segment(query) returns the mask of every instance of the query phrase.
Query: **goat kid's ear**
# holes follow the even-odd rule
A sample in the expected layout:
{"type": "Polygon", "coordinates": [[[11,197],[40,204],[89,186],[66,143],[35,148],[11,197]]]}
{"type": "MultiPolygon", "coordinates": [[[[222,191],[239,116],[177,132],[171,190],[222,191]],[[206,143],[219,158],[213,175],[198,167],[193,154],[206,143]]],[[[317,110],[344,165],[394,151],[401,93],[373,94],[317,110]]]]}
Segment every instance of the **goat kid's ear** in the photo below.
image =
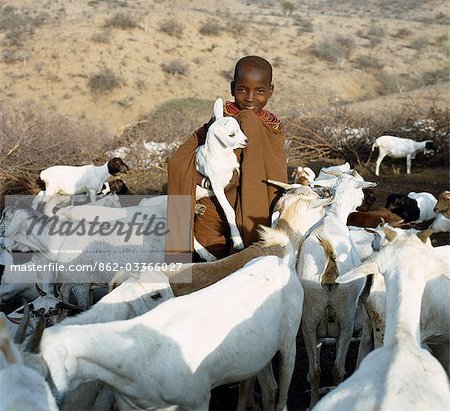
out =
{"type": "Polygon", "coordinates": [[[339,275],[336,279],[336,283],[348,283],[353,281],[367,276],[371,274],[378,274],[378,266],[375,261],[368,261],[342,275],[339,275]]]}
{"type": "Polygon", "coordinates": [[[213,108],[215,118],[216,120],[221,118],[224,116],[223,113],[223,100],[220,98],[219,98],[215,101],[214,106],[214,110],[213,108]]]}

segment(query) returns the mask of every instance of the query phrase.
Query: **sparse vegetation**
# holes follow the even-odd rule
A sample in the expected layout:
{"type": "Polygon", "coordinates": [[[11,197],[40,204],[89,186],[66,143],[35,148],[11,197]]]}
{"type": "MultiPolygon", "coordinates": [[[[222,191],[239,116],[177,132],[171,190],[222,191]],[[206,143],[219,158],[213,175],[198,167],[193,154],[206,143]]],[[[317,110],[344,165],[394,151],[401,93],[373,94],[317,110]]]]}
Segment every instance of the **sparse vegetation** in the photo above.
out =
{"type": "Polygon", "coordinates": [[[114,15],[110,18],[105,21],[104,26],[104,27],[109,28],[129,29],[137,27],[137,22],[135,18],[135,17],[128,13],[124,13],[120,12],[114,15]]]}
{"type": "Polygon", "coordinates": [[[183,33],[184,27],[182,24],[175,20],[167,20],[163,22],[162,22],[159,27],[159,31],[163,32],[168,35],[173,37],[180,38],[182,38],[181,37],[183,33]]]}
{"type": "Polygon", "coordinates": [[[101,94],[105,94],[120,86],[121,82],[120,78],[116,75],[108,68],[103,68],[98,72],[90,76],[88,82],[88,86],[92,93],[97,95],[101,94]]]}
{"type": "Polygon", "coordinates": [[[175,75],[186,75],[188,72],[188,66],[181,59],[177,59],[165,64],[166,63],[161,64],[161,67],[164,72],[168,74],[175,75]]]}

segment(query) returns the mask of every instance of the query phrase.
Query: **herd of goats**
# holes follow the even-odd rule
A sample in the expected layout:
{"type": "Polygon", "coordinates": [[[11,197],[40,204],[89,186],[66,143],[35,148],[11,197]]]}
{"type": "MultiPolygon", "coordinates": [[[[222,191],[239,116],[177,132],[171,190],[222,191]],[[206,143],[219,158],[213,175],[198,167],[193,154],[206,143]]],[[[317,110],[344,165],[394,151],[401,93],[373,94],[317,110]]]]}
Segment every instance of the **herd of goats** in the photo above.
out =
{"type": "MultiPolygon", "coordinates": [[[[297,167],[293,173],[294,183],[267,181],[284,192],[275,207],[272,227],[260,227],[260,241],[223,259],[209,261],[171,266],[164,263],[164,235],[133,236],[136,241],[124,241],[124,236],[96,232],[66,235],[69,230],[84,230],[93,220],[102,227],[136,226],[150,218],[154,227],[167,218],[167,196],[150,197],[132,205],[123,207],[119,194],[102,190],[107,179],[129,169],[122,159],[114,158],[101,166],[53,166],[40,173],[46,188],[27,205],[19,201],[5,206],[0,224],[0,304],[14,308],[0,312],[0,410],[127,410],[131,409],[207,411],[214,386],[239,382],[238,410],[255,409],[254,384],[260,383],[263,410],[285,410],[295,364],[297,333],[301,330],[309,363],[308,377],[311,385],[310,409],[317,411],[380,410],[448,410],[450,406],[449,368],[450,280],[450,246],[432,247],[429,236],[436,232],[450,232],[450,192],[444,192],[437,198],[429,193],[390,194],[385,208],[371,210],[374,183],[366,181],[347,164],[322,169],[317,176],[309,167],[297,167]],[[323,338],[335,338],[336,352],[332,372],[336,388],[321,396],[320,346],[323,338]],[[360,338],[356,372],[344,380],[345,360],[353,336],[360,338]],[[413,228],[414,223],[429,222],[429,228],[421,232],[413,228]],[[272,360],[278,352],[275,374],[272,360]],[[188,272],[190,281],[179,281],[188,272]],[[24,255],[28,261],[16,263],[24,255]]],[[[216,119],[198,156],[197,167],[211,182],[211,188],[200,195],[215,195],[222,201],[223,188],[237,165],[228,154],[235,148],[213,140],[238,135],[238,122],[217,112],[216,119]],[[212,155],[217,145],[227,152],[217,157],[212,155]],[[222,166],[230,158],[229,168],[222,166]]],[[[406,157],[408,174],[416,151],[432,150],[429,143],[382,135],[373,146],[380,150],[376,172],[385,156],[406,157]]],[[[240,239],[232,211],[226,213],[236,245],[240,239]]]]}

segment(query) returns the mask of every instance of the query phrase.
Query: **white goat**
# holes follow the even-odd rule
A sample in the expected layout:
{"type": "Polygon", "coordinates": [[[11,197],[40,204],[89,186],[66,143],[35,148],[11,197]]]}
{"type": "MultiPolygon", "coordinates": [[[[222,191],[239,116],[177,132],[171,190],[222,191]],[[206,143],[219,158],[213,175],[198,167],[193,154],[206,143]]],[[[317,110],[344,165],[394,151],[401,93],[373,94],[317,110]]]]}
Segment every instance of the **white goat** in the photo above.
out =
{"type": "Polygon", "coordinates": [[[322,167],[319,172],[319,175],[313,180],[318,181],[323,180],[330,179],[334,178],[336,174],[334,173],[338,173],[350,171],[350,164],[347,162],[343,163],[345,164],[339,165],[326,167],[322,167]]]}
{"type": "Polygon", "coordinates": [[[420,216],[418,221],[427,221],[435,218],[437,215],[433,210],[437,203],[437,199],[433,194],[426,192],[422,192],[418,193],[414,192],[409,192],[408,197],[416,200],[420,211],[420,216]]]}
{"type": "MultiPolygon", "coordinates": [[[[199,172],[210,180],[211,184],[211,191],[197,185],[196,198],[197,200],[203,197],[215,195],[224,212],[231,231],[231,238],[234,248],[239,250],[244,248],[244,244],[236,224],[235,212],[233,208],[229,203],[224,192],[224,187],[231,181],[234,171],[240,171],[239,163],[233,150],[239,148],[245,148],[248,144],[248,139],[242,131],[237,120],[232,117],[224,117],[223,112],[223,101],[219,97],[214,104],[214,108],[215,122],[209,126],[204,145],[198,147],[196,151],[196,167],[199,172]]],[[[210,259],[211,255],[206,255],[207,259],[210,259]]],[[[203,247],[201,251],[206,251],[203,247]]],[[[202,255],[207,253],[200,252],[202,255]]],[[[199,243],[196,242],[197,248],[199,243]]]]}
{"type": "MultiPolygon", "coordinates": [[[[448,298],[450,294],[450,282],[444,277],[438,277],[427,281],[422,298],[422,305],[420,321],[421,341],[425,344],[439,345],[444,344],[448,349],[450,342],[450,302],[448,298]]],[[[373,347],[378,349],[382,344],[385,333],[386,311],[386,286],[382,276],[374,276],[367,290],[368,294],[364,299],[364,305],[367,316],[363,325],[363,331],[362,340],[359,348],[357,365],[361,362],[373,347]]],[[[388,242],[389,238],[384,233],[390,233],[399,237],[413,236],[419,232],[413,229],[409,230],[394,229],[386,225],[376,231],[378,250],[388,242]]],[[[447,264],[446,271],[450,273],[450,263],[448,259],[448,246],[432,247],[429,238],[426,242],[435,258],[441,258],[443,262],[447,264]]],[[[443,364],[444,368],[448,371],[448,364],[443,364]]]]}
{"type": "Polygon", "coordinates": [[[80,314],[66,319],[59,324],[59,326],[91,324],[124,320],[134,318],[147,312],[163,302],[174,297],[172,290],[169,284],[168,278],[163,274],[156,271],[152,272],[126,273],[132,276],[98,301],[94,306],[80,314]]]}
{"type": "Polygon", "coordinates": [[[104,164],[100,166],[91,165],[77,166],[53,166],[41,171],[40,178],[45,184],[45,190],[42,197],[42,202],[47,202],[52,195],[56,194],[77,195],[75,194],[89,193],[91,202],[94,202],[96,194],[102,190],[102,186],[109,176],[114,176],[122,172],[127,172],[129,168],[119,157],[114,157],[104,164]]]}
{"type": "Polygon", "coordinates": [[[280,350],[280,374],[278,410],[286,409],[287,393],[294,366],[296,333],[299,327],[303,296],[302,288],[293,269],[289,267],[293,262],[293,251],[286,236],[284,241],[287,249],[291,248],[285,259],[269,256],[256,259],[218,283],[192,294],[167,301],[149,312],[131,320],[79,326],[52,327],[45,330],[41,343],[41,354],[47,366],[57,399],[61,400],[65,393],[83,380],[92,378],[105,382],[115,390],[117,401],[120,409],[138,408],[163,409],[176,405],[186,410],[208,410],[210,389],[223,383],[242,380],[257,374],[260,370],[267,369],[274,354],[280,350]]]}
{"type": "Polygon", "coordinates": [[[433,147],[433,140],[428,140],[417,142],[411,139],[400,138],[393,136],[385,135],[377,138],[372,146],[372,152],[377,146],[379,150],[379,154],[376,163],[375,175],[379,176],[379,170],[382,160],[387,156],[394,158],[402,158],[406,157],[407,174],[411,174],[411,159],[414,159],[417,152],[421,151],[425,154],[430,154],[434,152],[433,147]]]}
{"type": "Polygon", "coordinates": [[[333,180],[331,188],[334,193],[334,199],[326,214],[307,236],[303,243],[297,265],[297,272],[305,291],[304,314],[302,321],[302,330],[309,361],[309,376],[311,383],[311,408],[319,400],[320,369],[318,343],[318,339],[325,337],[332,337],[337,338],[335,363],[332,369],[336,385],[342,381],[345,371],[345,359],[350,343],[353,331],[358,296],[363,286],[362,280],[349,285],[336,287],[335,280],[340,274],[360,264],[360,258],[351,240],[350,234],[346,223],[349,213],[355,210],[363,201],[363,188],[374,187],[375,183],[365,182],[356,171],[341,174],[333,180]]]}
{"type": "Polygon", "coordinates": [[[135,214],[131,221],[114,220],[106,227],[106,222],[102,222],[103,234],[101,229],[91,230],[94,226],[88,221],[68,221],[61,221],[56,217],[48,218],[29,209],[18,209],[13,214],[11,210],[6,209],[5,217],[6,231],[5,236],[18,241],[40,251],[45,258],[50,262],[56,263],[54,267],[58,270],[58,264],[63,265],[63,269],[55,272],[56,277],[44,279],[44,282],[50,282],[61,281],[67,283],[76,283],[76,287],[71,286],[79,305],[86,307],[89,302],[89,288],[91,283],[102,282],[108,282],[112,279],[114,272],[121,268],[126,268],[127,264],[134,268],[134,264],[164,262],[164,242],[165,218],[153,217],[143,219],[142,215],[135,214]],[[76,270],[69,267],[79,266],[76,270]],[[140,217],[143,221],[139,222],[140,217]]]}
{"type": "Polygon", "coordinates": [[[338,283],[344,283],[365,277],[370,274],[383,275],[385,279],[387,292],[386,299],[387,308],[386,331],[383,347],[375,350],[366,357],[354,374],[322,399],[315,407],[315,411],[389,410],[404,409],[421,411],[426,409],[439,410],[447,410],[450,403],[449,381],[445,372],[437,360],[428,352],[422,348],[419,327],[422,295],[427,281],[444,274],[450,280],[450,273],[441,259],[435,257],[430,248],[422,243],[416,235],[405,237],[399,236],[370,259],[337,279],[338,283]]]}
{"type": "Polygon", "coordinates": [[[18,350],[11,341],[9,331],[4,319],[0,316],[0,411],[23,410],[50,411],[57,411],[58,409],[56,402],[46,381],[38,372],[24,365],[22,358],[18,350]]]}

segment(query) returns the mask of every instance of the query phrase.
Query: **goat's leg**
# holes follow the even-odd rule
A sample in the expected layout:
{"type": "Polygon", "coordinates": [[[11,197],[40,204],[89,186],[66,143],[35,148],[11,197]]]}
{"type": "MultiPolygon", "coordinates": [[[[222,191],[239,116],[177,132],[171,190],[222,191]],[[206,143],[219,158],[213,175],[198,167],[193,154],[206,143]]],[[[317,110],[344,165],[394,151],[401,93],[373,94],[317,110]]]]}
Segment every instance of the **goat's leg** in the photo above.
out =
{"type": "MultiPolygon", "coordinates": [[[[320,375],[321,371],[319,362],[318,345],[316,329],[312,324],[307,325],[307,321],[302,321],[302,332],[306,351],[308,356],[309,368],[308,372],[311,385],[311,395],[310,408],[313,408],[319,399],[320,375]]],[[[308,311],[304,309],[303,311],[307,316],[308,311]]]]}
{"type": "Polygon", "coordinates": [[[198,241],[194,236],[194,249],[197,254],[203,259],[208,262],[214,261],[218,259],[213,255],[204,247],[198,241]]]}
{"type": "Polygon", "coordinates": [[[231,237],[232,242],[235,249],[239,250],[244,248],[244,244],[236,224],[236,218],[234,210],[229,203],[226,197],[222,187],[218,184],[216,180],[210,177],[211,183],[212,188],[216,197],[224,212],[228,223],[230,227],[231,237]]]}
{"type": "Polygon", "coordinates": [[[294,369],[295,365],[296,347],[296,339],[294,335],[294,338],[289,338],[285,341],[283,346],[280,351],[280,358],[279,381],[278,400],[276,410],[279,411],[287,411],[287,402],[288,392],[294,369]]]}
{"type": "Polygon", "coordinates": [[[378,176],[379,176],[379,171],[381,163],[385,157],[386,155],[386,154],[381,152],[381,150],[380,149],[379,155],[376,161],[375,175],[378,176]]]}
{"type": "Polygon", "coordinates": [[[241,411],[250,410],[254,411],[259,410],[254,400],[254,386],[256,379],[255,375],[252,377],[247,379],[240,382],[239,389],[239,395],[237,407],[237,411],[241,411]]]}
{"type": "Polygon", "coordinates": [[[362,334],[360,343],[358,349],[358,353],[356,367],[358,367],[361,362],[373,348],[373,331],[371,319],[367,313],[365,306],[362,306],[362,334]]]}
{"type": "Polygon", "coordinates": [[[334,383],[337,385],[342,382],[345,374],[345,361],[346,357],[350,344],[354,326],[354,310],[348,310],[343,313],[336,312],[337,318],[340,325],[340,331],[339,336],[336,340],[336,357],[333,368],[332,372],[334,377],[334,383]]]}
{"type": "Polygon", "coordinates": [[[263,402],[263,410],[271,410],[275,408],[275,404],[276,396],[278,390],[278,386],[273,373],[272,362],[270,361],[266,367],[257,374],[257,378],[259,383],[261,387],[263,402]]]}
{"type": "Polygon", "coordinates": [[[408,154],[406,157],[406,165],[407,171],[406,169],[407,174],[411,174],[411,154],[408,154]]]}
{"type": "Polygon", "coordinates": [[[85,309],[89,308],[90,296],[89,297],[90,284],[88,283],[72,283],[71,282],[70,287],[75,297],[78,306],[82,307],[85,309]]]}

